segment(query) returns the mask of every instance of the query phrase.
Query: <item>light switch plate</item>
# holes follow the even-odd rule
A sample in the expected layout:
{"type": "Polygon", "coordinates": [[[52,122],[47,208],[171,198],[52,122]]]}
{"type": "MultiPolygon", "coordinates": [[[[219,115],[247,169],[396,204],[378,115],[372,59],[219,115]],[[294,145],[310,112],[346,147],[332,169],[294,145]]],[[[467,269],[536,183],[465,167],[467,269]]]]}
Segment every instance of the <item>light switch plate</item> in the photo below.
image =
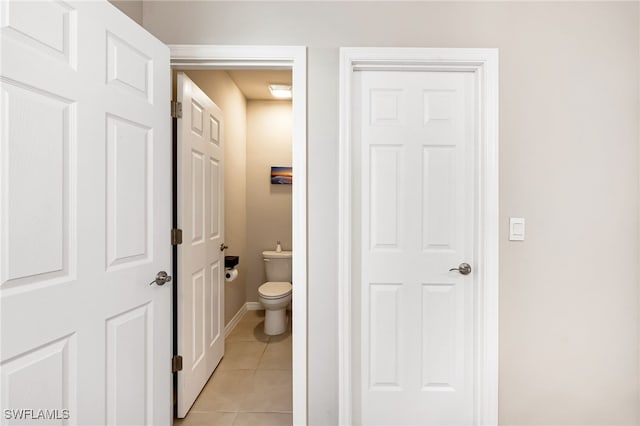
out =
{"type": "Polygon", "coordinates": [[[525,238],[525,218],[515,218],[511,217],[510,222],[509,241],[523,241],[525,238]]]}

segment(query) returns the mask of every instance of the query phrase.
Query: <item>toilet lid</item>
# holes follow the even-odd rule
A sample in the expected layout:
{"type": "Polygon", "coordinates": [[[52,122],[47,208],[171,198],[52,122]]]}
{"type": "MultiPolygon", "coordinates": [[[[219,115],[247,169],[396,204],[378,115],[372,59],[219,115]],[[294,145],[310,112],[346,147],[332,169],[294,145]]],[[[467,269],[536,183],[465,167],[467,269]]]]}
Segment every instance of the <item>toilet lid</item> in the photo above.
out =
{"type": "Polygon", "coordinates": [[[262,297],[269,298],[277,298],[285,296],[291,293],[292,289],[291,283],[287,282],[266,282],[259,287],[259,293],[262,297]]]}

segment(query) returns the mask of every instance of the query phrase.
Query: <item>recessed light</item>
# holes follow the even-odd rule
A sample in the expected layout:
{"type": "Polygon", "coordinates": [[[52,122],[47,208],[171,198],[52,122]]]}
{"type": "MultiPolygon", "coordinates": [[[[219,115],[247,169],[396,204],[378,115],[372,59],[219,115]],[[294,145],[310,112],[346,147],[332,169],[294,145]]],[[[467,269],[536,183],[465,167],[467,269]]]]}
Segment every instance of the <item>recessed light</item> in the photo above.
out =
{"type": "Polygon", "coordinates": [[[292,89],[291,85],[271,84],[269,86],[269,90],[271,94],[274,98],[281,99],[292,99],[292,89]]]}

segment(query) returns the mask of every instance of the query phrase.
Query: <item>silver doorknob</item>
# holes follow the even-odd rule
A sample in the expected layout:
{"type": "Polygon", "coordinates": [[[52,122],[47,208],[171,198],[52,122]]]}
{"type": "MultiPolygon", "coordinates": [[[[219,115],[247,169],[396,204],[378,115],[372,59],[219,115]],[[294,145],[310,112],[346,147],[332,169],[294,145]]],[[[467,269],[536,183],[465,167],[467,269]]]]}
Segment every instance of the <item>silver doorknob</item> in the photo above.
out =
{"type": "Polygon", "coordinates": [[[458,268],[452,268],[448,271],[457,271],[461,274],[463,275],[467,275],[471,273],[472,269],[470,265],[467,263],[461,263],[458,268]]]}
{"type": "Polygon", "coordinates": [[[155,280],[148,284],[150,285],[155,284],[159,286],[161,286],[168,282],[172,281],[172,276],[168,275],[166,271],[161,271],[157,273],[155,280]]]}

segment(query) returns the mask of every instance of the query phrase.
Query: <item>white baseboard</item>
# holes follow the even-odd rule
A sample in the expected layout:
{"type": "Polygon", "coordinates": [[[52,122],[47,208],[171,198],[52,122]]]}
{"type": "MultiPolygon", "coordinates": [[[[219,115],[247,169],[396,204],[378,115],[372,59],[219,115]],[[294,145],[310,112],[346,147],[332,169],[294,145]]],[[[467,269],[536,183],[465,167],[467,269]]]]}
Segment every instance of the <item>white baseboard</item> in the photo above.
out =
{"type": "Polygon", "coordinates": [[[247,310],[263,310],[264,308],[260,302],[246,302],[245,306],[247,310]]]}
{"type": "Polygon", "coordinates": [[[224,333],[225,338],[234,330],[237,325],[248,311],[260,310],[264,309],[260,302],[246,302],[236,313],[227,325],[225,326],[224,333]]]}
{"type": "Polygon", "coordinates": [[[244,316],[248,310],[247,308],[247,304],[245,303],[236,313],[227,325],[225,326],[224,333],[225,338],[229,335],[241,320],[244,316]]]}

